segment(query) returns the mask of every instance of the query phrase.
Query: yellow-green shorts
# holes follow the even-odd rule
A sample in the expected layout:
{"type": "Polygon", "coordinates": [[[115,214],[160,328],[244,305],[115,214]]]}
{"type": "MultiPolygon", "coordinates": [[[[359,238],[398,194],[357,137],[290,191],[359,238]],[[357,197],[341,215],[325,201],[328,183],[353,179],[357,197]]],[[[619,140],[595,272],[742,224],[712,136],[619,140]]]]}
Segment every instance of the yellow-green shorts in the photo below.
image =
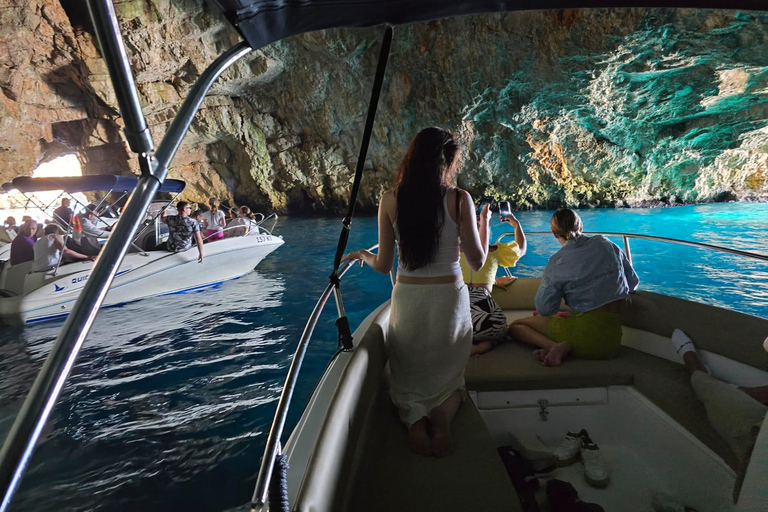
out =
{"type": "Polygon", "coordinates": [[[584,313],[571,312],[569,317],[554,317],[550,318],[546,329],[548,337],[557,342],[568,342],[572,348],[571,354],[576,358],[589,359],[609,359],[617,356],[621,343],[622,334],[621,315],[604,311],[595,310],[584,313]]]}

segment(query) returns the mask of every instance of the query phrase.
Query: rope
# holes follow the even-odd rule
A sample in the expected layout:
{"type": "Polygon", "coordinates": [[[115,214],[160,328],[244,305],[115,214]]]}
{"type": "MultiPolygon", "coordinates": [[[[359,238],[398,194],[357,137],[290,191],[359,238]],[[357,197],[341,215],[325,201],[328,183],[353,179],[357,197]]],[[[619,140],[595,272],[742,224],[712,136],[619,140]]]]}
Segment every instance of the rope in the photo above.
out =
{"type": "Polygon", "coordinates": [[[269,512],[289,512],[290,509],[288,495],[287,472],[289,466],[285,455],[281,454],[276,457],[274,463],[272,477],[270,483],[268,492],[269,512]]]}

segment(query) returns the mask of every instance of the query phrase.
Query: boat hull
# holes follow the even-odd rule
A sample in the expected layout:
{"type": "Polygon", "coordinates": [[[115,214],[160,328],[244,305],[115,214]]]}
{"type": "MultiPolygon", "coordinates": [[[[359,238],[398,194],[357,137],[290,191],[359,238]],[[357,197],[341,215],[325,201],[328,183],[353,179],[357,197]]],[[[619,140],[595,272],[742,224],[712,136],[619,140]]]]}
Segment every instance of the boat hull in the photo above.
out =
{"type": "MultiPolygon", "coordinates": [[[[205,244],[205,256],[202,263],[198,263],[198,253],[195,247],[182,253],[173,253],[162,251],[129,254],[124,258],[102,307],[113,306],[153,296],[180,293],[213,285],[240,277],[250,272],[268,255],[285,242],[281,237],[269,235],[248,235],[205,244]]],[[[51,272],[41,275],[30,274],[26,279],[36,279],[40,282],[33,291],[0,299],[0,318],[6,325],[20,325],[63,317],[69,314],[87,281],[93,266],[92,262],[80,262],[61,267],[55,277],[51,272]]]]}

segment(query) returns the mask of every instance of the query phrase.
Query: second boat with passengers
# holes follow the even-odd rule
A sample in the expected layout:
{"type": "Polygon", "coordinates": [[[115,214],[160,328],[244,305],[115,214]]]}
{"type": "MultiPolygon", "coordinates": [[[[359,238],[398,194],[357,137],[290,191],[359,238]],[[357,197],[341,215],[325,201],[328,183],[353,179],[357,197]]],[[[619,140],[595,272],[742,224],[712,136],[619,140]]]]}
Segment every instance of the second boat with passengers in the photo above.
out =
{"type": "MultiPolygon", "coordinates": [[[[156,248],[167,236],[167,230],[160,222],[160,209],[153,209],[138,230],[129,253],[124,257],[103,306],[112,306],[148,297],[183,292],[206,287],[241,277],[250,272],[268,255],[284,243],[283,238],[272,234],[277,218],[274,214],[254,223],[245,235],[235,236],[233,227],[228,229],[233,235],[204,245],[204,259],[198,264],[198,252],[194,247],[182,252],[171,252],[156,248]]],[[[67,316],[89,278],[95,262],[88,260],[63,265],[59,264],[48,270],[34,271],[34,262],[30,261],[4,268],[0,280],[0,318],[5,325],[20,325],[67,316]]],[[[30,194],[40,191],[60,190],[67,194],[99,191],[109,193],[129,192],[135,188],[138,178],[112,175],[55,178],[36,178],[22,177],[12,180],[13,187],[21,193],[30,194]]],[[[179,195],[186,184],[179,180],[167,180],[159,191],[179,195]]],[[[68,236],[75,232],[72,225],[65,227],[68,236]]],[[[176,213],[169,207],[168,214],[176,213]]]]}

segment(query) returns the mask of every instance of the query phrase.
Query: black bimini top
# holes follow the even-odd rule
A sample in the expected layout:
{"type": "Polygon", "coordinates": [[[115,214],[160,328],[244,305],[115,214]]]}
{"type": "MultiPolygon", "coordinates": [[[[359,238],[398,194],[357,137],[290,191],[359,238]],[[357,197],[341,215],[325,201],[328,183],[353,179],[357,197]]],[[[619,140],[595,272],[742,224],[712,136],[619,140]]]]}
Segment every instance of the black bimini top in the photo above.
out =
{"type": "MultiPolygon", "coordinates": [[[[6,189],[6,185],[25,193],[45,191],[64,191],[69,193],[101,191],[126,192],[134,190],[138,182],[138,176],[122,176],[106,174],[95,175],[37,178],[23,176],[13,179],[11,183],[6,183],[2,187],[6,189]]],[[[184,181],[172,179],[165,179],[158,192],[178,193],[182,192],[186,185],[184,181]]]]}
{"type": "Polygon", "coordinates": [[[279,40],[298,34],[331,28],[371,26],[381,24],[397,25],[474,14],[511,11],[558,9],[602,8],[694,8],[709,9],[768,10],[768,0],[211,0],[217,5],[253,49],[257,49],[279,40]]]}

